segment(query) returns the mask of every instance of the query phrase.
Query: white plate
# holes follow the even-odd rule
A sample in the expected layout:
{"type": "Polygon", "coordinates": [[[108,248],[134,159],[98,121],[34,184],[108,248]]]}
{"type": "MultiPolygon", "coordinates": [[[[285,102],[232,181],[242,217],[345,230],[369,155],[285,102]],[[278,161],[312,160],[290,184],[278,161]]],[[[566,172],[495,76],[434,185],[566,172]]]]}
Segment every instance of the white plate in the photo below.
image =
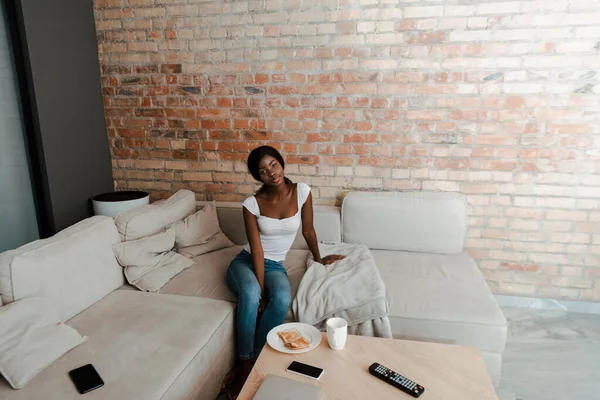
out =
{"type": "Polygon", "coordinates": [[[313,326],[303,323],[287,323],[275,327],[267,334],[267,343],[275,350],[285,353],[295,354],[308,352],[315,348],[320,344],[322,337],[321,332],[313,326]],[[278,336],[278,332],[287,330],[296,328],[311,344],[309,347],[303,349],[295,350],[286,347],[282,339],[278,336]]]}

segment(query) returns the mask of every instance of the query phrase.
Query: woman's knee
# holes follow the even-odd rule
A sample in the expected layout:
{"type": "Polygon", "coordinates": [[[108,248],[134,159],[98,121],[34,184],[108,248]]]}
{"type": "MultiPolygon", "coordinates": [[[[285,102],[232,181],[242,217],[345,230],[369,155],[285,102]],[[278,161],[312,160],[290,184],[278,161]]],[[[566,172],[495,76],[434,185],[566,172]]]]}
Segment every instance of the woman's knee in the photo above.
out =
{"type": "Polygon", "coordinates": [[[243,301],[252,304],[258,304],[260,300],[261,294],[260,287],[257,282],[251,282],[253,283],[246,284],[242,287],[239,296],[239,302],[243,301]]]}
{"type": "Polygon", "coordinates": [[[273,303],[277,308],[286,309],[286,311],[291,302],[291,294],[289,288],[281,288],[281,289],[273,291],[270,296],[269,301],[273,303]]]}

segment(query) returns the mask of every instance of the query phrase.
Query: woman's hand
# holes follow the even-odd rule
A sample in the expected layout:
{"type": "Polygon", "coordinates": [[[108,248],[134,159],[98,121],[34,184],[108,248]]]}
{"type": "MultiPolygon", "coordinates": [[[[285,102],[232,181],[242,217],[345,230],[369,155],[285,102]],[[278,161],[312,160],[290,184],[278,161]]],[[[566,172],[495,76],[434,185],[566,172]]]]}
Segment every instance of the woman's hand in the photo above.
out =
{"type": "Polygon", "coordinates": [[[260,312],[264,311],[267,305],[267,301],[265,296],[262,294],[259,303],[258,311],[260,312]]]}
{"type": "Polygon", "coordinates": [[[324,265],[328,265],[333,263],[336,261],[341,260],[345,258],[345,256],[341,255],[336,255],[332,254],[324,257],[321,259],[321,263],[324,265]]]}

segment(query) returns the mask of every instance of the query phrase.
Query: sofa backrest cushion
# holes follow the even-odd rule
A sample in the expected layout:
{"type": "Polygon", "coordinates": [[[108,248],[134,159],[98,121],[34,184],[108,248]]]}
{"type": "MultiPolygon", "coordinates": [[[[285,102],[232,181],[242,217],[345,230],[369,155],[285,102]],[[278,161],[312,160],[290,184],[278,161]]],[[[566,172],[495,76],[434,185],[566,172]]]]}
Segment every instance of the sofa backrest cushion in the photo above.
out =
{"type": "MultiPolygon", "coordinates": [[[[236,244],[241,245],[247,243],[242,208],[242,203],[232,202],[216,202],[219,225],[227,237],[236,244]]],[[[314,205],[313,210],[314,214],[313,225],[317,234],[318,241],[322,243],[336,244],[341,242],[341,229],[339,208],[334,206],[324,206],[314,205]]],[[[309,249],[302,235],[300,228],[292,246],[293,249],[309,249]]],[[[202,201],[198,201],[198,208],[202,207],[209,202],[202,201]]]]}
{"type": "Polygon", "coordinates": [[[118,264],[112,249],[113,244],[120,242],[120,237],[112,218],[103,216],[94,216],[69,227],[49,238],[32,242],[14,250],[10,250],[0,254],[0,295],[5,305],[34,294],[46,296],[57,311],[60,319],[64,322],[101,299],[125,283],[122,267],[118,264]]]}
{"type": "Polygon", "coordinates": [[[443,254],[453,254],[462,252],[466,233],[466,200],[462,194],[450,192],[350,192],[342,201],[342,237],[344,242],[366,244],[370,249],[408,251],[443,254]]]}
{"type": "Polygon", "coordinates": [[[115,218],[115,223],[123,241],[135,240],[158,233],[173,223],[180,221],[192,214],[196,211],[196,203],[195,194],[189,190],[180,190],[169,198],[147,205],[124,211],[118,214],[115,218]]]}

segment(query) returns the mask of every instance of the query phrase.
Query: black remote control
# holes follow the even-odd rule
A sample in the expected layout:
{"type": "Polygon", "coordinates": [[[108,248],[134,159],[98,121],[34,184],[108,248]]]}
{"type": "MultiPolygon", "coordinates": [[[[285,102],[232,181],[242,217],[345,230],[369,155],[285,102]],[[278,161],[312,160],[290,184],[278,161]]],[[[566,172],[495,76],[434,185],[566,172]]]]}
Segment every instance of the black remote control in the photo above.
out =
{"type": "Polygon", "coordinates": [[[376,377],[412,396],[412,397],[417,398],[425,391],[424,387],[397,373],[378,363],[373,363],[369,368],[369,372],[376,377]]]}

